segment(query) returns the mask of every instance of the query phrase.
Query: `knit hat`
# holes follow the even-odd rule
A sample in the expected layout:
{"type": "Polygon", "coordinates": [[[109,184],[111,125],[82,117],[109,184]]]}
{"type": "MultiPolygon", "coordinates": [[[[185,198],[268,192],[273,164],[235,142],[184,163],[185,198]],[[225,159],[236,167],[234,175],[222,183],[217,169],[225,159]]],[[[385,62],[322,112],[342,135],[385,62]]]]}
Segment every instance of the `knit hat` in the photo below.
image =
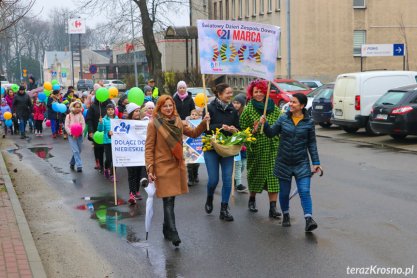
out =
{"type": "Polygon", "coordinates": [[[82,109],[82,102],[81,101],[77,99],[77,100],[74,101],[70,103],[69,107],[70,111],[74,106],[76,104],[80,104],[82,109]]]}
{"type": "Polygon", "coordinates": [[[146,103],[145,102],[145,107],[146,109],[151,108],[155,108],[155,104],[151,101],[146,103]]]}
{"type": "Polygon", "coordinates": [[[242,106],[245,106],[246,104],[246,96],[243,94],[239,94],[235,96],[233,100],[234,101],[239,101],[237,102],[241,103],[242,106]]]}
{"type": "Polygon", "coordinates": [[[180,87],[185,87],[187,90],[187,86],[186,82],[181,80],[181,82],[180,80],[177,84],[177,92],[180,87]]]}
{"type": "Polygon", "coordinates": [[[19,92],[21,90],[25,91],[25,86],[20,86],[19,88],[19,92]]]}
{"type": "Polygon", "coordinates": [[[106,110],[110,108],[115,109],[115,105],[113,103],[109,103],[108,105],[107,103],[106,110]]]}
{"type": "Polygon", "coordinates": [[[148,91],[152,91],[152,88],[150,86],[146,85],[144,87],[144,92],[146,93],[148,91]]]}
{"type": "Polygon", "coordinates": [[[126,110],[128,114],[132,113],[134,111],[139,108],[140,110],[140,106],[134,103],[130,103],[126,105],[126,110]]]}

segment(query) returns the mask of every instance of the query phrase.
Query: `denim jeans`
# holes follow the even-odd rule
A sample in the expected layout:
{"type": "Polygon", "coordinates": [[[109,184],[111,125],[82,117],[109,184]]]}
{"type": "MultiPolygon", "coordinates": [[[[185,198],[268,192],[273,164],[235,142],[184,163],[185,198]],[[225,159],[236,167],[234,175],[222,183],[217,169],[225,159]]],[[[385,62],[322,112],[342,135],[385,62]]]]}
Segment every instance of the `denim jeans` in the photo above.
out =
{"type": "Polygon", "coordinates": [[[235,162],[235,178],[236,182],[235,186],[242,184],[242,174],[246,168],[247,166],[247,159],[245,158],[241,158],[241,160],[235,162]]]}
{"type": "Polygon", "coordinates": [[[27,124],[27,120],[23,119],[25,118],[20,117],[19,120],[19,130],[21,135],[24,134],[25,134],[26,124],[27,124]]]}
{"type": "Polygon", "coordinates": [[[233,169],[234,156],[228,157],[222,157],[218,155],[215,151],[205,151],[204,156],[205,162],[208,174],[208,178],[207,191],[208,196],[213,196],[216,188],[219,181],[219,165],[221,166],[222,172],[222,180],[223,184],[222,191],[222,203],[228,203],[229,201],[231,190],[233,169]]]}
{"type": "MultiPolygon", "coordinates": [[[[301,200],[301,204],[304,212],[304,217],[312,216],[312,201],[310,193],[310,185],[311,177],[303,177],[305,178],[295,179],[296,181],[298,192],[301,200]]],[[[281,208],[283,213],[289,213],[289,197],[291,189],[291,181],[280,179],[280,187],[279,200],[281,208]]]]}
{"type": "Polygon", "coordinates": [[[51,127],[52,134],[57,134],[59,130],[59,123],[58,119],[50,119],[51,127]]]}
{"type": "Polygon", "coordinates": [[[74,138],[73,136],[69,136],[68,139],[68,141],[71,147],[73,155],[72,156],[70,163],[72,165],[76,165],[77,168],[82,168],[82,162],[81,158],[82,144],[83,140],[82,136],[81,136],[74,138]]]}

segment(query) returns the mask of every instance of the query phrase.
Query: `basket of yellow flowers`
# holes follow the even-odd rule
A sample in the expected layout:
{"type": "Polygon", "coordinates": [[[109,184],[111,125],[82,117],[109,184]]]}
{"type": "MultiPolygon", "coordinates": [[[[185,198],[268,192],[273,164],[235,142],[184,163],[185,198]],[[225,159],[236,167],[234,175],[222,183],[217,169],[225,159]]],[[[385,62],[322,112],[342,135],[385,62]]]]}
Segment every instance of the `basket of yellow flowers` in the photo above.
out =
{"type": "Polygon", "coordinates": [[[243,144],[246,144],[247,147],[250,147],[250,143],[254,142],[256,140],[253,136],[249,128],[243,131],[236,132],[230,136],[227,136],[220,132],[222,129],[217,128],[215,133],[211,135],[207,135],[202,137],[203,147],[203,151],[208,151],[214,149],[220,156],[225,157],[235,156],[235,155],[239,154],[243,144]]]}

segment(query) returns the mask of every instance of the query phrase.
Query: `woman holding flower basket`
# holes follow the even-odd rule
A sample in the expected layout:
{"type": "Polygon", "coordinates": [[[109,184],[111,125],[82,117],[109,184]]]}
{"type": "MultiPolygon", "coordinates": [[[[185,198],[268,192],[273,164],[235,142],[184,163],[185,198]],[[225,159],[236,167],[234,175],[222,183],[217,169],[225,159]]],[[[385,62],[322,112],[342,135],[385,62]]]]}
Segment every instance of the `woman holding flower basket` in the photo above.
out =
{"type": "MultiPolygon", "coordinates": [[[[282,215],[276,210],[276,206],[279,189],[279,182],[273,174],[273,170],[277,153],[279,142],[279,137],[268,138],[264,133],[258,129],[254,136],[257,142],[247,149],[247,171],[248,185],[250,193],[248,207],[251,212],[257,212],[255,197],[257,193],[261,193],[265,189],[268,193],[270,205],[269,210],[269,217],[274,219],[278,218],[282,215]]],[[[252,129],[258,126],[259,118],[263,115],[267,90],[267,81],[263,80],[255,80],[250,83],[247,92],[247,97],[250,101],[243,111],[240,120],[240,125],[242,129],[252,129]]],[[[271,99],[268,99],[266,117],[269,122],[276,122],[281,114],[280,110],[271,99]]]]}
{"type": "MultiPolygon", "coordinates": [[[[209,215],[213,209],[213,196],[219,180],[219,169],[221,166],[222,172],[222,181],[223,181],[220,219],[227,221],[233,221],[233,216],[230,214],[228,204],[231,192],[233,171],[234,155],[227,156],[221,155],[215,150],[211,149],[210,144],[207,140],[211,140],[211,136],[215,134],[216,143],[224,145],[225,149],[237,146],[237,154],[240,150],[240,146],[231,144],[226,146],[227,137],[239,131],[239,117],[231,102],[233,95],[232,89],[228,84],[222,83],[216,86],[215,93],[216,97],[208,106],[208,111],[210,115],[210,120],[209,131],[206,132],[207,136],[202,140],[206,142],[204,149],[204,158],[208,174],[207,197],[205,206],[205,210],[209,215]]],[[[203,111],[204,116],[207,111],[203,111]]]]}

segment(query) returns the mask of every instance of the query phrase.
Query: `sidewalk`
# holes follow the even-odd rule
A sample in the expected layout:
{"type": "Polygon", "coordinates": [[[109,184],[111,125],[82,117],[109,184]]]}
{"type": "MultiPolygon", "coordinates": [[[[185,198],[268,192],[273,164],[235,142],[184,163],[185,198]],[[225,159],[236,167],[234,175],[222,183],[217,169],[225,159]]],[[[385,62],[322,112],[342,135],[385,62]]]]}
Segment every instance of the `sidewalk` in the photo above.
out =
{"type": "Polygon", "coordinates": [[[27,278],[32,277],[36,278],[41,277],[46,277],[44,269],[30,231],[27,222],[12,184],[4,162],[2,153],[0,151],[0,277],[10,278],[15,277],[22,277],[27,278]]]}

